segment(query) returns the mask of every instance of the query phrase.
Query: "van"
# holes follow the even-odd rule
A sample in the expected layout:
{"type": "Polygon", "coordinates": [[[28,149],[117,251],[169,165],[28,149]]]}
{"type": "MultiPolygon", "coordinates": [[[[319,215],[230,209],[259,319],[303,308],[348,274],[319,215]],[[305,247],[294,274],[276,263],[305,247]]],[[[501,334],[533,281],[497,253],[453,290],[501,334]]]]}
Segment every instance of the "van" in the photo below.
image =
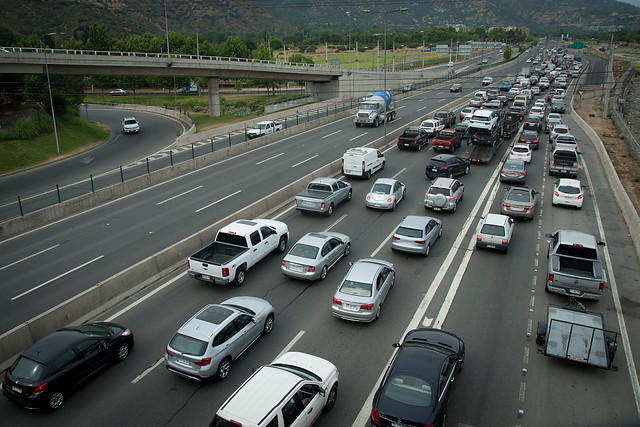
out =
{"type": "Polygon", "coordinates": [[[530,97],[527,95],[522,93],[524,92],[522,91],[514,98],[514,102],[519,100],[523,100],[525,103],[525,107],[528,106],[528,105],[530,101],[530,97]]]}
{"type": "Polygon", "coordinates": [[[524,89],[519,93],[522,95],[527,95],[529,99],[529,103],[531,99],[532,101],[533,95],[532,90],[530,89],[524,89]]]}
{"type": "Polygon", "coordinates": [[[338,388],[338,370],[331,362],[313,355],[297,352],[288,352],[270,364],[259,368],[222,404],[209,426],[216,427],[240,426],[251,427],[283,427],[287,426],[306,427],[311,426],[323,412],[331,410],[335,404],[338,388]]]}
{"type": "Polygon", "coordinates": [[[369,179],[373,173],[384,168],[385,164],[385,157],[379,150],[367,147],[359,147],[357,148],[349,148],[344,154],[342,160],[342,174],[346,176],[362,177],[366,179],[369,179]]]}

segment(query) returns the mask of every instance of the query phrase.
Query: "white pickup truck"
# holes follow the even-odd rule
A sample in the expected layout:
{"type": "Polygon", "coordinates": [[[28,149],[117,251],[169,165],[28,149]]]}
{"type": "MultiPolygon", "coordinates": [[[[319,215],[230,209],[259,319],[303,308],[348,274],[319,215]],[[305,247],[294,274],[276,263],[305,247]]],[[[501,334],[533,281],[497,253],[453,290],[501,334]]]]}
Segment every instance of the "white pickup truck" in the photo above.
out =
{"type": "Polygon", "coordinates": [[[247,130],[247,136],[251,139],[261,136],[271,134],[275,132],[279,131],[283,129],[282,123],[271,121],[262,121],[255,124],[251,129],[247,130]]]}
{"type": "Polygon", "coordinates": [[[253,220],[237,220],[219,230],[213,243],[200,250],[188,258],[188,274],[199,280],[225,285],[232,284],[239,287],[244,283],[246,271],[274,250],[281,254],[286,250],[289,234],[287,225],[279,221],[264,219],[255,219],[253,220]]]}

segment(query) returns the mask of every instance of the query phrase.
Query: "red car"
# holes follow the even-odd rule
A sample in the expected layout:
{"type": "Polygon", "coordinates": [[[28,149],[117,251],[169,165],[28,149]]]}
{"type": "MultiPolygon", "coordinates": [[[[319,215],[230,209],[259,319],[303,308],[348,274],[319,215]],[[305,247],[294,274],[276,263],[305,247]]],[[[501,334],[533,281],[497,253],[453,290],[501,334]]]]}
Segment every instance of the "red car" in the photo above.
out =
{"type": "Polygon", "coordinates": [[[432,146],[434,150],[446,149],[453,153],[456,147],[461,146],[462,136],[461,134],[457,133],[452,129],[442,129],[432,140],[432,146]]]}

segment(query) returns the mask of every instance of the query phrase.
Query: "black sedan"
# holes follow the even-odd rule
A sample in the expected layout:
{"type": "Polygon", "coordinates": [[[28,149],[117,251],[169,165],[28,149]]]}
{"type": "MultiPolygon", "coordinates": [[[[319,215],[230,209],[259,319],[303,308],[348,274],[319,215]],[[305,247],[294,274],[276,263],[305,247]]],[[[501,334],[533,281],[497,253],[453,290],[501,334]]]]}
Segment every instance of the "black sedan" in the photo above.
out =
{"type": "Polygon", "coordinates": [[[401,344],[394,344],[398,349],[373,399],[371,418],[371,426],[395,426],[399,425],[444,426],[445,422],[447,406],[454,380],[463,367],[465,353],[464,342],[453,334],[441,330],[429,328],[422,328],[409,331],[401,344]]]}
{"type": "Polygon", "coordinates": [[[526,118],[523,127],[526,130],[533,130],[539,133],[541,132],[542,128],[542,123],[540,119],[534,118],[528,117],[530,118],[526,118]]]}
{"type": "Polygon", "coordinates": [[[539,149],[539,133],[534,130],[524,130],[521,134],[519,139],[519,143],[530,144],[531,148],[535,150],[539,149]]]}
{"type": "Polygon", "coordinates": [[[457,156],[448,154],[440,154],[433,157],[426,165],[425,173],[430,180],[437,177],[447,177],[452,178],[461,174],[468,174],[470,170],[470,162],[467,160],[457,156]]]}
{"type": "Polygon", "coordinates": [[[114,323],[98,322],[76,326],[72,326],[56,331],[37,342],[19,356],[5,374],[2,387],[3,395],[8,399],[24,407],[55,410],[61,407],[67,395],[74,391],[80,383],[100,371],[108,364],[126,359],[134,343],[133,334],[129,329],[114,323]]]}

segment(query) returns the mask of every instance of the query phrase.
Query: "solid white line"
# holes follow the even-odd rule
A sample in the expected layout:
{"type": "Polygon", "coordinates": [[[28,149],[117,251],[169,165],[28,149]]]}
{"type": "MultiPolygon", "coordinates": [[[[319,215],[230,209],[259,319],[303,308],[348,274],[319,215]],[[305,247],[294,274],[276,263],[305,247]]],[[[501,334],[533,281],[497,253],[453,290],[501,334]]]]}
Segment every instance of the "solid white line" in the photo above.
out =
{"type": "Polygon", "coordinates": [[[319,156],[318,155],[318,154],[315,155],[307,159],[295,164],[291,166],[293,168],[305,163],[319,156]]]}
{"type": "Polygon", "coordinates": [[[290,342],[287,346],[285,346],[278,356],[274,359],[274,361],[279,358],[290,350],[297,341],[304,335],[305,331],[301,330],[290,342]]]}
{"type": "Polygon", "coordinates": [[[65,276],[96,261],[104,257],[104,255],[100,256],[95,258],[62,274],[43,283],[10,299],[12,301],[16,300],[28,294],[65,276]]]}
{"type": "Polygon", "coordinates": [[[162,201],[157,203],[157,205],[160,205],[179,197],[180,197],[203,187],[203,185],[201,185],[199,186],[174,196],[162,201]]]}
{"type": "Polygon", "coordinates": [[[197,213],[214,205],[231,197],[241,192],[241,190],[239,190],[235,192],[222,198],[217,201],[203,207],[195,211],[197,213]]]}
{"type": "Polygon", "coordinates": [[[258,165],[271,160],[280,156],[284,155],[284,153],[280,153],[276,155],[269,158],[263,160],[256,163],[256,165],[258,165]]]}
{"type": "Polygon", "coordinates": [[[327,135],[326,135],[322,137],[323,139],[328,137],[332,136],[341,132],[341,130],[337,130],[339,131],[336,131],[327,135]]]}
{"type": "Polygon", "coordinates": [[[366,132],[364,133],[359,135],[353,138],[349,139],[349,143],[350,142],[354,140],[362,137],[368,134],[368,132],[366,132]]]}
{"type": "Polygon", "coordinates": [[[0,270],[1,270],[5,269],[36,256],[55,248],[59,246],[59,244],[57,244],[53,246],[33,254],[23,258],[19,260],[5,266],[1,267],[0,266],[0,270]]]}
{"type": "Polygon", "coordinates": [[[142,379],[155,368],[161,364],[164,360],[164,356],[156,362],[151,366],[144,371],[138,376],[133,380],[131,382],[132,384],[136,384],[138,382],[142,379]]]}

